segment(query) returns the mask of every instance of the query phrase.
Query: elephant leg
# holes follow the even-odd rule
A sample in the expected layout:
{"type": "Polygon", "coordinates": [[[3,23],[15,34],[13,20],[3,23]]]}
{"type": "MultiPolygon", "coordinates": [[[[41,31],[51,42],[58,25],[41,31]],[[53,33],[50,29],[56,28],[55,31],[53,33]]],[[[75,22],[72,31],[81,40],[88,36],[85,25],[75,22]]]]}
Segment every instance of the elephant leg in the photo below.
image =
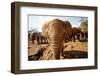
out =
{"type": "Polygon", "coordinates": [[[75,35],[77,36],[77,40],[79,40],[79,34],[75,35]]]}
{"type": "Polygon", "coordinates": [[[37,42],[39,45],[39,38],[37,36],[37,42]]]}
{"type": "Polygon", "coordinates": [[[44,37],[43,39],[44,43],[46,43],[46,39],[44,37]]]}
{"type": "Polygon", "coordinates": [[[45,42],[48,43],[47,39],[45,37],[45,42]]]}
{"type": "Polygon", "coordinates": [[[32,39],[32,43],[34,44],[34,39],[32,39]]]}
{"type": "Polygon", "coordinates": [[[46,43],[46,39],[44,37],[44,43],[46,43]]]}
{"type": "Polygon", "coordinates": [[[41,41],[41,43],[44,43],[44,38],[42,36],[41,41]]]}
{"type": "Polygon", "coordinates": [[[72,37],[70,35],[69,37],[69,41],[72,41],[72,37]]]}
{"type": "Polygon", "coordinates": [[[75,41],[75,34],[73,37],[74,43],[75,41]]]}
{"type": "Polygon", "coordinates": [[[41,44],[42,42],[42,38],[40,38],[41,43],[40,41],[41,44]]]}
{"type": "Polygon", "coordinates": [[[44,43],[46,43],[46,39],[44,37],[44,43]]]}

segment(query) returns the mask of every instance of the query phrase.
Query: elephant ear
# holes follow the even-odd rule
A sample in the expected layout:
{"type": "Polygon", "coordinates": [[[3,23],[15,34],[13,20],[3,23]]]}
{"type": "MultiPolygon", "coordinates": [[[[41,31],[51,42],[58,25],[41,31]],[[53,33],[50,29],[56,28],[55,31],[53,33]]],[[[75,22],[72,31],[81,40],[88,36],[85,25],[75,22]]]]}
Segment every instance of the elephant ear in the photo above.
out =
{"type": "Polygon", "coordinates": [[[49,30],[48,22],[45,22],[42,27],[42,35],[47,37],[48,35],[48,28],[49,30]]]}
{"type": "Polygon", "coordinates": [[[72,26],[70,22],[68,21],[64,21],[65,23],[64,27],[66,31],[66,33],[65,34],[69,36],[72,34],[72,26]]]}

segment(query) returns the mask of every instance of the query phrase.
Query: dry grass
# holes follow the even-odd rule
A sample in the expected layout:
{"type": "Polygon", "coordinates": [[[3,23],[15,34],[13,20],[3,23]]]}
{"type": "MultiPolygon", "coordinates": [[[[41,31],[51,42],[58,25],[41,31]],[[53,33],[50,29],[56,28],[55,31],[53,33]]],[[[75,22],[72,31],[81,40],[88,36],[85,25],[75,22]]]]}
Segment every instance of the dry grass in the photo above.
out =
{"type": "MultiPolygon", "coordinates": [[[[87,58],[88,56],[87,57],[88,51],[88,43],[86,42],[81,42],[77,41],[75,42],[70,42],[64,43],[64,59],[68,59],[77,58],[87,58]]],[[[36,41],[35,44],[32,44],[32,42],[30,40],[29,42],[28,46],[29,44],[28,51],[28,56],[29,56],[33,55],[36,51],[38,47],[45,47],[49,44],[39,44],[41,45],[36,44],[36,41]]],[[[46,53],[51,52],[49,51],[44,53],[46,54],[44,55],[49,56],[47,58],[52,55],[50,55],[46,53]]],[[[42,59],[45,60],[45,59],[46,58],[42,59]]],[[[49,50],[49,49],[48,48],[48,50],[49,50]]],[[[46,49],[46,51],[47,51],[47,50],[46,49]]],[[[61,57],[61,59],[62,59],[62,58],[61,57]]],[[[49,59],[48,58],[48,60],[49,60],[49,59]]]]}

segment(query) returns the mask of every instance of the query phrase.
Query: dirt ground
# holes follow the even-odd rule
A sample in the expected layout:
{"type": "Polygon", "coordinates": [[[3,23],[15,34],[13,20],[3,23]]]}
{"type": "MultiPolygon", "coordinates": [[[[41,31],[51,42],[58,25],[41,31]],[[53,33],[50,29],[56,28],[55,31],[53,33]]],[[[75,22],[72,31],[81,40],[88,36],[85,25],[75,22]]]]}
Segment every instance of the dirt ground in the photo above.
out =
{"type": "MultiPolygon", "coordinates": [[[[64,53],[63,51],[64,55],[64,59],[68,58],[72,59],[73,58],[87,58],[88,56],[88,43],[86,42],[82,42],[76,41],[74,42],[70,42],[64,43],[64,51],[63,49],[64,53]]],[[[32,42],[30,40],[28,44],[29,45],[28,50],[28,56],[29,56],[33,55],[36,51],[37,49],[38,51],[38,47],[45,47],[49,44],[37,44],[35,40],[35,44],[32,44],[32,42]]]]}

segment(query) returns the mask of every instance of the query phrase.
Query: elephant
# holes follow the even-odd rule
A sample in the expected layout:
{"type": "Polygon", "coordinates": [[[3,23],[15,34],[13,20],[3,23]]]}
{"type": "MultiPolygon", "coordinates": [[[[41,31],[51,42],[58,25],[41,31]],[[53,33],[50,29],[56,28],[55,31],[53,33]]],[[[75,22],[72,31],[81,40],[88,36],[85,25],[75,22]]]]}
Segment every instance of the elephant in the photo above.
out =
{"type": "Polygon", "coordinates": [[[85,32],[81,31],[81,28],[77,27],[73,27],[72,30],[72,34],[70,38],[70,39],[74,40],[74,43],[77,38],[80,42],[81,41],[85,40],[86,41],[88,37],[88,32],[86,30],[85,32]]]}
{"type": "Polygon", "coordinates": [[[43,43],[47,43],[48,42],[46,37],[41,34],[41,32],[35,32],[31,34],[32,43],[34,44],[34,40],[38,40],[37,41],[38,44],[43,43]]]}
{"type": "Polygon", "coordinates": [[[34,40],[36,40],[35,35],[35,33],[31,32],[30,37],[31,40],[34,45],[34,40]]]}
{"type": "Polygon", "coordinates": [[[67,36],[65,36],[65,42],[72,41],[74,41],[74,43],[76,39],[80,40],[81,29],[77,27],[72,27],[71,34],[67,36]]]}
{"type": "Polygon", "coordinates": [[[63,47],[64,35],[68,35],[67,36],[71,33],[71,25],[69,21],[66,21],[66,22],[59,19],[52,19],[51,21],[47,21],[43,24],[42,29],[42,31],[43,35],[47,37],[49,41],[48,42],[51,48],[51,49],[53,56],[54,59],[60,59],[60,55],[64,56],[63,55],[63,47]]]}
{"type": "Polygon", "coordinates": [[[73,27],[72,30],[72,36],[71,37],[74,41],[74,43],[76,39],[80,40],[81,29],[77,27],[73,27]]]}

